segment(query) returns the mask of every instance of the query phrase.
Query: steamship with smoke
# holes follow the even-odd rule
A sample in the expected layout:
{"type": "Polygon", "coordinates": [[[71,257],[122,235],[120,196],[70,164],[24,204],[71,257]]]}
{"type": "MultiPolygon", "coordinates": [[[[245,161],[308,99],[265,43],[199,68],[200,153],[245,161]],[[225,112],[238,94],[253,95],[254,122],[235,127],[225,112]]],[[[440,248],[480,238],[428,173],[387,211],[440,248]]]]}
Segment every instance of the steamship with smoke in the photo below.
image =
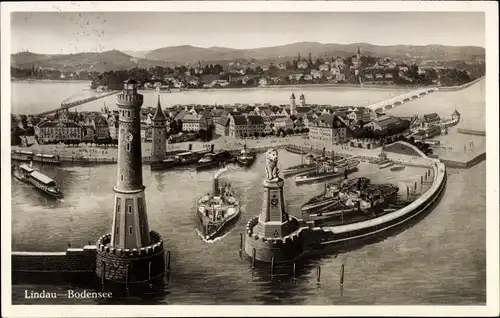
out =
{"type": "Polygon", "coordinates": [[[220,169],[213,178],[213,185],[212,192],[204,195],[197,202],[197,222],[199,232],[206,241],[210,241],[223,234],[228,229],[237,222],[240,212],[240,203],[236,198],[230,184],[227,182],[219,182],[219,175],[227,169],[220,169]]]}

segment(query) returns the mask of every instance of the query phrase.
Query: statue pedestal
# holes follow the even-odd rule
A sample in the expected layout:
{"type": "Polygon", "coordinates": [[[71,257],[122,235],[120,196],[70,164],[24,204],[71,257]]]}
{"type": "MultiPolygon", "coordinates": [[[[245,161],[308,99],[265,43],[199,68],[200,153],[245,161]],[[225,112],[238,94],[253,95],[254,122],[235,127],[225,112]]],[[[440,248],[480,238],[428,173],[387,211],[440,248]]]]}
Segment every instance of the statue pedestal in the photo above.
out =
{"type": "Polygon", "coordinates": [[[260,213],[258,223],[254,229],[254,233],[262,237],[271,238],[281,238],[296,230],[294,219],[292,218],[286,213],[284,204],[283,189],[284,181],[280,178],[272,180],[265,180],[263,184],[265,190],[263,198],[263,205],[261,215],[260,213]]]}
{"type": "Polygon", "coordinates": [[[272,180],[265,180],[263,184],[264,188],[263,204],[262,211],[259,216],[254,218],[247,223],[247,238],[245,241],[245,251],[247,255],[258,261],[267,262],[272,262],[273,258],[275,263],[286,262],[293,260],[302,253],[302,244],[298,237],[299,221],[285,212],[283,189],[284,182],[280,177],[272,180]]]}

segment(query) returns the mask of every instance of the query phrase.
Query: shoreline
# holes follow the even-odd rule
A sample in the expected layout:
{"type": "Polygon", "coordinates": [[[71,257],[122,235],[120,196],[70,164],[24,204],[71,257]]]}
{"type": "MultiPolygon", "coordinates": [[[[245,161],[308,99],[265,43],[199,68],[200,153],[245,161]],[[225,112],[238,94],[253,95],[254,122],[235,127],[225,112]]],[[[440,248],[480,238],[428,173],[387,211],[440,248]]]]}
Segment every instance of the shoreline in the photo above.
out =
{"type": "MultiPolygon", "coordinates": [[[[248,90],[254,89],[295,88],[308,88],[321,87],[340,88],[365,89],[385,89],[389,90],[394,89],[410,89],[433,88],[437,88],[444,91],[451,90],[460,90],[475,84],[486,76],[482,76],[470,82],[460,85],[450,86],[428,85],[405,85],[389,84],[385,85],[381,84],[371,84],[367,83],[363,84],[341,83],[317,83],[295,84],[266,85],[262,86],[242,87],[232,87],[210,88],[184,88],[179,92],[194,91],[206,91],[239,89],[248,90]]],[[[91,80],[63,80],[41,79],[11,79],[11,82],[21,82],[34,83],[38,82],[53,83],[64,83],[68,82],[73,83],[91,83],[91,80]]],[[[153,89],[139,89],[142,91],[156,91],[153,89]]],[[[164,93],[168,93],[167,91],[163,91],[164,93]]]]}

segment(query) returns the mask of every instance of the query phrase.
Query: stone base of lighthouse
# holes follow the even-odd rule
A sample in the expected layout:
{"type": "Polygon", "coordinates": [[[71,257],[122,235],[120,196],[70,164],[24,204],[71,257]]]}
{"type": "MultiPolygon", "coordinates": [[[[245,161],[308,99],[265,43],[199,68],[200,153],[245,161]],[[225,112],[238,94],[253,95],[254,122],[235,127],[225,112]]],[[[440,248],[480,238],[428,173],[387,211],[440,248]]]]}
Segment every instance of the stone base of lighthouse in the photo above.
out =
{"type": "Polygon", "coordinates": [[[137,249],[124,249],[114,248],[110,246],[111,238],[111,234],[107,234],[99,238],[97,242],[96,274],[102,280],[103,275],[105,281],[110,281],[118,283],[127,283],[131,284],[138,283],[146,283],[159,278],[165,273],[164,245],[161,236],[156,231],[150,231],[150,245],[137,249]]]}
{"type": "Polygon", "coordinates": [[[284,209],[283,186],[284,182],[280,177],[275,180],[265,180],[263,185],[265,189],[263,201],[263,208],[261,214],[249,221],[246,228],[245,251],[249,257],[261,262],[272,262],[273,257],[275,263],[287,262],[293,260],[302,254],[302,243],[298,236],[300,225],[297,219],[287,214],[284,209]]]}

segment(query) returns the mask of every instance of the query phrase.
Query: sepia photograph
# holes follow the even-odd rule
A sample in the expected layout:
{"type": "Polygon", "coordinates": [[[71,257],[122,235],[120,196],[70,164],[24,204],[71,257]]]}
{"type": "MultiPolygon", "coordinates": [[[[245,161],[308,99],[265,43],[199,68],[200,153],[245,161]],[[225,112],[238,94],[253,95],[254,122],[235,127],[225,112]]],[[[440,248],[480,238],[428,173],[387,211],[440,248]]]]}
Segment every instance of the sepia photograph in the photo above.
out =
{"type": "Polygon", "coordinates": [[[215,316],[381,314],[402,314],[435,315],[442,312],[476,316],[498,313],[498,7],[497,3],[447,2],[296,2],[291,9],[285,1],[144,3],[117,2],[60,2],[2,3],[2,296],[8,309],[2,316],[173,316],[200,315],[215,316]],[[400,306],[416,306],[421,309],[401,311],[400,306]]]}

